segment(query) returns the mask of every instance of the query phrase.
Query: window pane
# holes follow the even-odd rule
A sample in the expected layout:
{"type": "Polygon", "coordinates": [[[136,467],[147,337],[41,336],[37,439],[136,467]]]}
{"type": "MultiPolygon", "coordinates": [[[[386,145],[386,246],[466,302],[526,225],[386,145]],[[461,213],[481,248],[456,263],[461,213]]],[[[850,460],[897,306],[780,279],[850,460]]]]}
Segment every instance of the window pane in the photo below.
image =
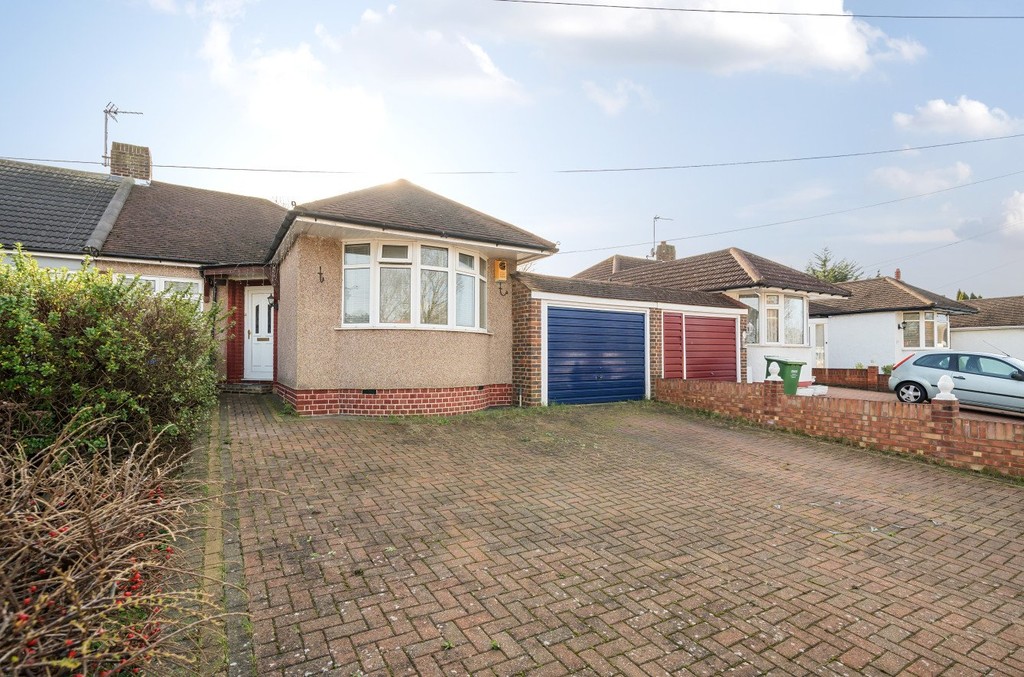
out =
{"type": "Polygon", "coordinates": [[[766,304],[771,305],[778,305],[780,296],[776,295],[766,295],[766,304]]]}
{"type": "Polygon", "coordinates": [[[779,312],[778,308],[766,308],[766,342],[771,343],[779,343],[779,312]]]}
{"type": "Polygon", "coordinates": [[[1016,368],[1009,364],[992,358],[984,357],[979,357],[978,360],[981,373],[990,376],[1010,378],[1012,374],[1016,372],[1016,368]]]}
{"type": "Polygon", "coordinates": [[[171,281],[167,281],[165,284],[165,290],[176,292],[182,292],[194,297],[198,297],[199,293],[199,282],[171,281]]]}
{"type": "Polygon", "coordinates": [[[346,245],[344,255],[344,265],[366,265],[370,263],[370,244],[358,244],[356,245],[346,245]]]}
{"type": "Polygon", "coordinates": [[[792,345],[801,345],[805,343],[804,299],[797,297],[785,297],[784,319],[785,331],[785,343],[792,345]]]}
{"type": "Polygon", "coordinates": [[[152,279],[140,278],[136,278],[136,284],[145,287],[154,292],[156,291],[156,281],[152,279]]]}
{"type": "Polygon", "coordinates": [[[344,276],[344,311],[343,320],[344,324],[369,323],[370,285],[371,278],[369,268],[355,269],[346,270],[344,276]]]}
{"type": "Polygon", "coordinates": [[[460,269],[474,271],[476,270],[475,263],[476,260],[474,256],[467,254],[460,254],[458,256],[458,265],[460,269]]]}
{"type": "Polygon", "coordinates": [[[444,248],[425,246],[421,246],[421,261],[422,265],[441,267],[448,267],[448,250],[444,248]]]}
{"type": "Polygon", "coordinates": [[[750,308],[747,310],[746,343],[750,344],[754,344],[758,343],[759,337],[759,303],[760,299],[758,295],[742,295],[739,300],[750,308]]]}
{"type": "Polygon", "coordinates": [[[903,343],[904,347],[920,347],[921,343],[920,322],[920,315],[916,312],[907,312],[903,314],[903,320],[906,324],[903,333],[903,343]]]}
{"type": "Polygon", "coordinates": [[[425,324],[448,325],[448,303],[449,275],[447,271],[423,270],[421,276],[420,302],[421,306],[421,322],[425,324]]]}
{"type": "Polygon", "coordinates": [[[404,260],[409,260],[409,246],[405,245],[382,245],[381,252],[381,259],[404,260]]]}
{"type": "Polygon", "coordinates": [[[482,329],[486,329],[487,323],[487,285],[486,281],[481,279],[479,283],[480,288],[479,293],[479,327],[482,329]]]}
{"type": "Polygon", "coordinates": [[[405,324],[411,322],[411,270],[407,268],[380,268],[380,323],[390,323],[405,324]]]}
{"type": "Polygon", "coordinates": [[[948,324],[944,322],[940,322],[938,325],[938,333],[937,346],[945,348],[949,346],[949,338],[948,334],[949,328],[948,324]]]}
{"type": "Polygon", "coordinates": [[[924,331],[925,347],[935,347],[935,321],[930,319],[924,322],[924,331]]]}
{"type": "Polygon", "coordinates": [[[475,297],[476,285],[476,277],[471,275],[457,274],[456,297],[456,323],[459,326],[470,327],[475,327],[475,317],[476,301],[475,297]]]}

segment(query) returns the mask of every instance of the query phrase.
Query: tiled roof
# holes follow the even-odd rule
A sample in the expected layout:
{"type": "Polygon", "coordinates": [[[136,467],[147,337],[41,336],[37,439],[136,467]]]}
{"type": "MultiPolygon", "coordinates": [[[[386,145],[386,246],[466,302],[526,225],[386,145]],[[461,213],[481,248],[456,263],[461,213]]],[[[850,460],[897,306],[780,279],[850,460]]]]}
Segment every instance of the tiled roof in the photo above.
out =
{"type": "Polygon", "coordinates": [[[722,294],[698,291],[674,289],[568,278],[520,272],[515,274],[517,279],[533,291],[615,300],[665,303],[683,305],[744,309],[745,305],[722,294]]]}
{"type": "Polygon", "coordinates": [[[972,315],[959,315],[950,318],[951,327],[956,328],[991,327],[1024,327],[1024,296],[1013,296],[1007,297],[980,299],[973,299],[966,302],[977,309],[979,313],[972,315]]]}
{"type": "Polygon", "coordinates": [[[287,212],[283,207],[264,199],[153,181],[149,186],[135,186],[112,229],[101,252],[104,256],[122,256],[208,264],[262,263],[268,256],[271,243],[287,212]]]}
{"type": "Polygon", "coordinates": [[[426,233],[466,239],[476,242],[514,246],[550,252],[556,251],[556,245],[515,226],[470,208],[404,180],[398,181],[300,205],[293,211],[300,216],[311,216],[418,233],[426,233]]]}
{"type": "Polygon", "coordinates": [[[572,276],[576,279],[602,280],[608,281],[614,273],[629,270],[656,262],[649,259],[616,254],[572,276]]]}
{"type": "Polygon", "coordinates": [[[973,313],[974,309],[967,305],[890,277],[879,277],[841,283],[837,284],[851,294],[848,298],[814,302],[809,305],[809,315],[814,316],[825,316],[901,310],[942,310],[951,313],[973,313]]]}
{"type": "Polygon", "coordinates": [[[730,248],[708,253],[631,269],[612,275],[611,281],[642,285],[708,291],[721,291],[754,287],[764,287],[842,296],[850,294],[846,290],[768,259],[734,248],[730,248]]]}
{"type": "Polygon", "coordinates": [[[5,160],[0,160],[0,244],[9,247],[19,242],[28,250],[57,253],[80,254],[121,184],[121,179],[107,175],[5,160]]]}

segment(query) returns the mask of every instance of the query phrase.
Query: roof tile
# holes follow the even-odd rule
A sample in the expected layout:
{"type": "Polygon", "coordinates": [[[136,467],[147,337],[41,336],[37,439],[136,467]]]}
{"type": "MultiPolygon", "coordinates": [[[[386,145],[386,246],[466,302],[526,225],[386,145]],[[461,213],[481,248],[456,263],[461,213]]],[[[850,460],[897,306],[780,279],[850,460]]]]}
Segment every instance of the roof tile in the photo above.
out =
{"type": "Polygon", "coordinates": [[[850,293],[849,298],[812,302],[809,308],[810,315],[818,317],[849,314],[905,310],[942,310],[952,313],[973,313],[974,309],[967,305],[890,277],[879,277],[840,283],[838,285],[850,293]]]}
{"type": "Polygon", "coordinates": [[[621,300],[699,306],[729,308],[747,308],[743,304],[722,294],[698,291],[665,288],[552,276],[530,273],[517,272],[515,277],[533,291],[615,300],[621,300]]]}
{"type": "Polygon", "coordinates": [[[966,303],[978,310],[976,315],[959,315],[951,318],[950,323],[952,328],[995,327],[1024,327],[1024,296],[1013,296],[1009,297],[1002,297],[970,300],[966,303]]]}

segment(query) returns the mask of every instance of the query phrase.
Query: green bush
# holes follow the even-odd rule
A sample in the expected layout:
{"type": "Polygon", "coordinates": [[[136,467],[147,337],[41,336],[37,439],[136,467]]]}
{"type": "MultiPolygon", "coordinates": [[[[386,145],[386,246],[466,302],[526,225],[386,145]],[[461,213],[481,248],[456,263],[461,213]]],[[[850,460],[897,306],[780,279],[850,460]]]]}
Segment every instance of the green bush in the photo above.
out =
{"type": "Polygon", "coordinates": [[[43,269],[30,256],[17,249],[9,254],[11,265],[0,265],[0,401],[13,405],[16,415],[8,417],[6,427],[0,427],[0,445],[9,447],[15,439],[30,453],[48,447],[71,421],[102,417],[110,423],[84,440],[86,446],[107,447],[107,437],[114,438],[116,447],[123,448],[158,437],[162,448],[186,448],[205,421],[216,397],[216,344],[214,313],[198,313],[194,300],[181,293],[153,294],[150,288],[133,278],[116,278],[89,265],[73,273],[43,269]]]}

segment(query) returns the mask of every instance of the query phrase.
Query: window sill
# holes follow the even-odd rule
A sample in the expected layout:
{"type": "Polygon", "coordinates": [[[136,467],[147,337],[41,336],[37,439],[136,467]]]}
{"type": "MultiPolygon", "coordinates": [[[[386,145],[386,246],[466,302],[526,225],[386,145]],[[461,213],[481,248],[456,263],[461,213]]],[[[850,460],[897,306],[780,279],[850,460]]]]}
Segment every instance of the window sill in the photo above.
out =
{"type": "Polygon", "coordinates": [[[401,325],[369,325],[371,324],[357,325],[343,325],[334,327],[334,331],[367,331],[380,330],[389,331],[393,330],[400,331],[423,331],[453,333],[476,334],[489,336],[494,334],[490,331],[478,328],[458,327],[411,326],[401,325]]]}

